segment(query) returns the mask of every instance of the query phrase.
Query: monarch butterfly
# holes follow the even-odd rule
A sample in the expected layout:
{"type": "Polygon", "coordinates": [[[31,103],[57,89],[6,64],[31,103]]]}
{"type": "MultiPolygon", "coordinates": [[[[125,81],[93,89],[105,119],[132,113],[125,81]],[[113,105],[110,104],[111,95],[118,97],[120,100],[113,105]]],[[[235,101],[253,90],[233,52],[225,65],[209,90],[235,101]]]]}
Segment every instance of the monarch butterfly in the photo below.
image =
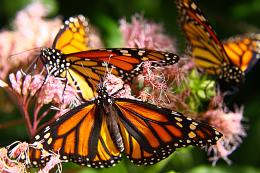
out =
{"type": "MultiPolygon", "coordinates": [[[[59,152],[61,160],[74,162],[80,165],[89,167],[100,168],[113,166],[120,161],[122,152],[134,163],[140,165],[147,165],[154,164],[167,157],[174,152],[176,148],[183,147],[190,145],[202,146],[214,144],[223,135],[209,125],[195,121],[186,117],[180,113],[164,108],[158,107],[151,104],[136,100],[124,98],[116,98],[108,94],[105,86],[101,83],[97,90],[98,96],[96,99],[87,102],[71,110],[52,123],[40,130],[36,136],[32,139],[31,144],[41,143],[42,148],[46,151],[51,152],[59,152]]],[[[45,165],[49,158],[40,159],[41,150],[32,150],[30,156],[31,166],[37,167],[41,167],[45,165]]]]}
{"type": "Polygon", "coordinates": [[[57,35],[51,48],[42,48],[40,58],[47,70],[48,74],[63,78],[82,93],[82,97],[86,100],[93,99],[96,88],[101,76],[108,70],[114,75],[122,78],[125,82],[129,82],[134,77],[141,73],[142,69],[142,63],[146,61],[154,61],[151,63],[155,66],[159,64],[162,65],[170,65],[178,62],[179,58],[176,54],[146,49],[138,49],[120,48],[88,50],[86,38],[88,34],[85,28],[87,26],[83,16],[76,17],[72,17],[67,21],[64,24],[57,35]]]}
{"type": "Polygon", "coordinates": [[[247,72],[252,66],[258,57],[259,58],[260,47],[259,38],[253,37],[234,39],[236,40],[230,40],[223,45],[217,36],[215,32],[202,12],[197,6],[193,0],[177,0],[177,7],[181,16],[180,21],[183,30],[188,40],[191,45],[192,50],[192,54],[194,58],[195,64],[202,69],[208,74],[217,76],[221,80],[227,83],[237,85],[244,81],[244,72],[247,72]]]}

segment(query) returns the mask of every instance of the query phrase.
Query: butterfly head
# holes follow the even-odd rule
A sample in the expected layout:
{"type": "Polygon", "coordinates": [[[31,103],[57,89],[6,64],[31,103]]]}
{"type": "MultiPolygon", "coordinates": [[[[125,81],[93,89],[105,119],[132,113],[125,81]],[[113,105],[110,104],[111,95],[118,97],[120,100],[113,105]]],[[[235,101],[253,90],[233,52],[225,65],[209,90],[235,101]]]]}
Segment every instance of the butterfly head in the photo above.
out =
{"type": "Polygon", "coordinates": [[[63,56],[62,52],[59,50],[51,48],[42,48],[40,57],[49,74],[54,74],[52,75],[58,76],[63,72],[69,68],[70,64],[69,62],[66,62],[65,58],[63,56]]]}
{"type": "Polygon", "coordinates": [[[225,82],[233,84],[237,84],[238,85],[244,82],[244,73],[239,67],[229,64],[224,63],[222,66],[222,72],[220,76],[219,77],[222,81],[222,78],[225,82]]]}

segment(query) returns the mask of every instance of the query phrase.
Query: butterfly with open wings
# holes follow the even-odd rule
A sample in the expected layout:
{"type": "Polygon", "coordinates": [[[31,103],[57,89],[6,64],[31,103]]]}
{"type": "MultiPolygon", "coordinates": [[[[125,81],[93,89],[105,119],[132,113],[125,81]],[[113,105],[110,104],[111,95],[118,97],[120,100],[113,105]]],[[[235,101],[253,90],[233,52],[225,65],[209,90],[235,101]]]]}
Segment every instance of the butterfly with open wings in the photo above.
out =
{"type": "Polygon", "coordinates": [[[44,151],[60,154],[60,160],[73,162],[81,165],[96,168],[115,166],[121,159],[123,153],[134,163],[140,165],[149,165],[154,164],[167,157],[178,148],[190,145],[199,146],[206,146],[213,145],[221,138],[222,134],[212,127],[204,123],[198,122],[186,117],[180,113],[148,103],[142,101],[124,98],[115,98],[114,96],[117,92],[109,95],[104,84],[100,83],[97,91],[98,95],[94,100],[85,103],[71,110],[52,123],[40,130],[32,140],[30,144],[41,146],[43,150],[30,148],[30,156],[31,166],[38,167],[43,167],[49,161],[49,157],[42,158],[40,154],[44,151]]]}

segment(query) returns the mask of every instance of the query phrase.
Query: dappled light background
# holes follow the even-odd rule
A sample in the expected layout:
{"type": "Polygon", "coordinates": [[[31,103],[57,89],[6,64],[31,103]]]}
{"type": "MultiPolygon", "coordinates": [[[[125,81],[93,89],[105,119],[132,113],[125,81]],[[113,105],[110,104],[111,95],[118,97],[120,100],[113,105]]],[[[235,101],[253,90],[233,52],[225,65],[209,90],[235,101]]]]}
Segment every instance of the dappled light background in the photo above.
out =
{"type": "MultiPolygon", "coordinates": [[[[99,169],[83,168],[73,164],[64,164],[63,171],[68,172],[90,173],[103,172],[107,173],[118,172],[124,173],[129,172],[147,172],[151,173],[166,172],[205,173],[208,172],[223,173],[229,173],[234,172],[241,173],[245,172],[252,173],[260,172],[260,103],[260,62],[249,72],[245,83],[238,94],[232,98],[239,104],[244,104],[244,123],[248,135],[237,150],[228,157],[233,162],[229,166],[225,161],[221,160],[217,162],[216,166],[212,167],[211,163],[207,159],[207,154],[203,151],[194,147],[179,149],[167,159],[153,166],[143,167],[138,167],[133,165],[126,159],[116,166],[108,169],[99,169]]],[[[119,25],[123,18],[130,23],[132,16],[137,14],[142,16],[147,19],[160,24],[164,27],[164,31],[174,39],[177,45],[177,49],[174,53],[183,54],[187,47],[184,37],[178,24],[177,12],[174,0],[133,0],[129,1],[121,0],[98,0],[100,1],[84,0],[62,1],[56,0],[43,0],[42,2],[47,5],[50,10],[48,18],[60,17],[62,19],[66,19],[71,16],[82,14],[88,18],[90,23],[100,35],[104,45],[99,44],[99,46],[110,47],[118,47],[123,44],[119,25]]],[[[245,33],[260,33],[260,0],[223,0],[213,1],[201,0],[197,3],[215,29],[220,39],[226,39],[230,37],[245,33]]],[[[4,90],[0,90],[0,146],[6,146],[13,142],[18,140],[23,141],[28,140],[28,135],[21,115],[13,101],[9,97],[4,90]]],[[[1,30],[6,29],[12,29],[13,25],[12,21],[20,10],[33,1],[31,0],[21,0],[16,2],[5,0],[1,0],[0,5],[0,24],[1,30]]],[[[49,39],[52,40],[57,31],[52,34],[49,39]]],[[[0,40],[2,45],[7,40],[0,40]]],[[[53,28],[57,29],[57,25],[53,24],[53,28]]],[[[28,24],[27,28],[33,27],[28,24]]],[[[26,47],[27,50],[31,48],[26,47]]]]}

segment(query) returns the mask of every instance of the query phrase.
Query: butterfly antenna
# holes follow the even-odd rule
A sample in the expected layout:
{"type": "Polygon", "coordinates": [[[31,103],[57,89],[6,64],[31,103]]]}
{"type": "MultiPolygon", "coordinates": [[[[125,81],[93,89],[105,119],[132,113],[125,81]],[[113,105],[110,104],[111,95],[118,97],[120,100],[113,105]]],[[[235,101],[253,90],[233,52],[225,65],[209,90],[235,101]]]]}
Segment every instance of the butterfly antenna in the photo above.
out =
{"type": "MultiPolygon", "coordinates": [[[[33,55],[29,54],[30,58],[32,55],[32,57],[36,57],[36,59],[33,59],[32,63],[28,62],[28,64],[30,63],[29,67],[26,67],[28,68],[24,71],[29,74],[30,68],[31,70],[33,65],[35,65],[35,67],[33,69],[35,69],[36,68],[36,65],[38,61],[40,54],[38,54],[38,51],[37,52],[36,56],[34,53],[33,55]]],[[[9,56],[8,56],[7,60],[10,61],[14,60],[13,59],[13,57],[23,54],[27,52],[34,51],[32,50],[39,50],[41,47],[38,47],[34,48],[27,50],[17,53],[13,54],[9,56]]]]}
{"type": "Polygon", "coordinates": [[[33,59],[32,63],[26,68],[25,72],[28,73],[31,71],[31,68],[33,72],[35,69],[36,69],[38,61],[40,57],[40,55],[37,55],[35,59],[33,59]]]}
{"type": "Polygon", "coordinates": [[[35,50],[39,50],[43,47],[37,47],[30,49],[20,52],[12,54],[6,59],[11,60],[12,57],[23,54],[24,53],[29,52],[35,50]]]}

